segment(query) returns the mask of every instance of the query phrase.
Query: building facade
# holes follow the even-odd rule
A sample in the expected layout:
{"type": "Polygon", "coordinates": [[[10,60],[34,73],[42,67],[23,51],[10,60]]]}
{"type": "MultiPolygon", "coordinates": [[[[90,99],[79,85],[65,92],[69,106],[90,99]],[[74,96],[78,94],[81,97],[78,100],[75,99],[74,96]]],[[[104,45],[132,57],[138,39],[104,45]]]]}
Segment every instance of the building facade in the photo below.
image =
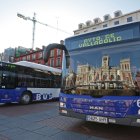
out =
{"type": "Polygon", "coordinates": [[[42,49],[38,48],[35,49],[37,50],[28,50],[22,54],[18,56],[15,56],[14,61],[14,62],[23,61],[27,61],[36,63],[46,65],[57,68],[61,68],[62,66],[62,50],[58,49],[55,49],[51,50],[49,59],[47,63],[44,62],[43,56],[43,52],[44,48],[42,46],[42,49]]]}
{"type": "Polygon", "coordinates": [[[0,61],[10,62],[8,61],[12,60],[10,59],[14,57],[15,53],[15,49],[10,47],[6,49],[5,49],[3,53],[0,53],[0,61]]]}
{"type": "Polygon", "coordinates": [[[94,18],[93,21],[89,20],[84,24],[85,23],[81,23],[78,25],[78,29],[74,31],[74,35],[77,35],[85,33],[92,32],[105,29],[110,28],[116,26],[124,25],[125,24],[129,24],[131,22],[135,22],[140,21],[140,10],[135,11],[130,13],[124,14],[119,10],[114,12],[114,17],[110,17],[112,16],[109,14],[107,14],[103,16],[103,20],[102,20],[99,18],[94,18]]]}

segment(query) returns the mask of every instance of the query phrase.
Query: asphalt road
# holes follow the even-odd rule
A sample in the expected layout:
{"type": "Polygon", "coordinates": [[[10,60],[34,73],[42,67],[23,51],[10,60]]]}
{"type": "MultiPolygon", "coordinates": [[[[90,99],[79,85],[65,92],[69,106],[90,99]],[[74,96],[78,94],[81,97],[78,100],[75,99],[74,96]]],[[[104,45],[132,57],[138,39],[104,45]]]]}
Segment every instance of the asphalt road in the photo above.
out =
{"type": "Polygon", "coordinates": [[[0,140],[109,140],[140,140],[140,128],[136,127],[123,126],[117,125],[103,124],[87,122],[75,118],[63,117],[65,116],[60,116],[58,112],[59,105],[58,101],[52,102],[44,102],[34,103],[29,105],[25,105],[11,104],[5,105],[1,104],[0,107],[0,140]]]}

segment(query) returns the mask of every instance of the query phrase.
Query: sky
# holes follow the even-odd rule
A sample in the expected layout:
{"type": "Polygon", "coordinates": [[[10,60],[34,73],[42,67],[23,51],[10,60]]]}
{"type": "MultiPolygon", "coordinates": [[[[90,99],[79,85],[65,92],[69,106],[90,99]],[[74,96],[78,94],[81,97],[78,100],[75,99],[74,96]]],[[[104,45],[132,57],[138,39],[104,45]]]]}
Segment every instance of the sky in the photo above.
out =
{"type": "Polygon", "coordinates": [[[47,26],[37,23],[36,22],[35,31],[34,49],[38,47],[38,48],[42,48],[43,45],[47,46],[51,43],[58,43],[66,38],[74,35],[73,31],[78,29],[78,23],[84,23],[88,20],[93,21],[94,18],[99,17],[102,21],[105,14],[110,14],[114,18],[114,11],[121,10],[123,14],[135,11],[140,9],[140,0],[0,0],[0,53],[4,52],[4,49],[11,47],[13,48],[21,46],[28,48],[32,48],[33,28],[33,22],[29,20],[25,20],[17,16],[17,13],[21,14],[27,17],[33,18],[34,13],[36,13],[36,20],[50,26],[47,26]]]}

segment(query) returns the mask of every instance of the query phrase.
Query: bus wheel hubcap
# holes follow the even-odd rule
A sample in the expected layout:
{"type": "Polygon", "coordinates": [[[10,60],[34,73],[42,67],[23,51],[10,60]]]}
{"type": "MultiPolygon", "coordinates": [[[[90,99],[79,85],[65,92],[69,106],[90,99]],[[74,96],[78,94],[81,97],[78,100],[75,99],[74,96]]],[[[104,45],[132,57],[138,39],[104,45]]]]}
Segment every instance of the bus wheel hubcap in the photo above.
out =
{"type": "Polygon", "coordinates": [[[26,95],[23,96],[23,100],[26,102],[29,102],[30,100],[30,96],[26,94],[26,95]]]}

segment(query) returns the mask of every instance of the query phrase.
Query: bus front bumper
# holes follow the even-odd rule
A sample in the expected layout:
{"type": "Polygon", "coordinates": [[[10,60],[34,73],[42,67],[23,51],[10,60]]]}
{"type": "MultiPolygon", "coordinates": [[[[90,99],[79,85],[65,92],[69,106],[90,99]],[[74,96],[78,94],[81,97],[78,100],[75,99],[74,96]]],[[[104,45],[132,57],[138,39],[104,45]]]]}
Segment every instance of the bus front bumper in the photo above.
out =
{"type": "Polygon", "coordinates": [[[85,121],[87,121],[101,123],[110,124],[108,123],[113,124],[125,125],[132,126],[136,126],[140,127],[140,116],[136,115],[138,116],[128,116],[124,118],[114,118],[108,117],[96,116],[88,115],[80,113],[77,113],[70,109],[67,109],[59,107],[59,114],[63,116],[71,117],[81,119],[85,121]]]}

